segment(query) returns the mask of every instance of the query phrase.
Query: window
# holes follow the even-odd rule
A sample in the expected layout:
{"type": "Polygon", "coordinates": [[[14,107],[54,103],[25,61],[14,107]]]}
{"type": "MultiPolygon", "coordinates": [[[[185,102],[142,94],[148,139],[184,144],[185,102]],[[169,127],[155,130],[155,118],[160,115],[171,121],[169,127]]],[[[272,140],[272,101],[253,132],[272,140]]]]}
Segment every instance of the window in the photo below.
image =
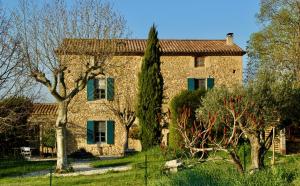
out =
{"type": "Polygon", "coordinates": [[[204,67],[205,65],[204,61],[204,57],[195,57],[194,66],[195,67],[204,67]]]}
{"type": "Polygon", "coordinates": [[[210,77],[206,78],[187,78],[187,89],[191,91],[199,89],[210,89],[214,87],[214,78],[210,77]]]}
{"type": "Polygon", "coordinates": [[[114,98],[114,78],[110,77],[105,78],[93,79],[88,80],[87,85],[87,99],[88,101],[92,101],[102,99],[106,99],[110,101],[112,101],[114,98]]]}
{"type": "Polygon", "coordinates": [[[94,144],[101,143],[113,145],[114,143],[114,139],[115,123],[113,120],[101,121],[88,120],[87,123],[87,134],[86,132],[87,138],[87,144],[94,144]]]}
{"type": "Polygon", "coordinates": [[[204,79],[195,79],[195,90],[200,89],[206,89],[206,80],[204,79]]]}
{"type": "Polygon", "coordinates": [[[95,130],[94,128],[95,135],[94,133],[95,138],[95,142],[106,143],[106,132],[107,134],[106,130],[107,132],[106,127],[106,122],[104,121],[95,121],[95,126],[94,124],[95,130]]]}
{"type": "Polygon", "coordinates": [[[95,99],[105,99],[106,97],[106,79],[104,78],[100,78],[102,79],[96,79],[95,82],[95,99]]]}

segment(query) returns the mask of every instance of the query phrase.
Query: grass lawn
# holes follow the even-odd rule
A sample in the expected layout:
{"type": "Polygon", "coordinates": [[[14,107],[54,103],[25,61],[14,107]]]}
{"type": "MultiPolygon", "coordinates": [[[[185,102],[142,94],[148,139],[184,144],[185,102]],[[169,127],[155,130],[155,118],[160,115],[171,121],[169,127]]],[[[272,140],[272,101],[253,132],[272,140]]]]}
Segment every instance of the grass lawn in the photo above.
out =
{"type": "MultiPolygon", "coordinates": [[[[234,166],[230,162],[221,160],[211,161],[197,164],[192,168],[183,170],[176,174],[171,175],[162,173],[162,167],[165,160],[171,158],[162,155],[159,148],[155,148],[145,152],[136,154],[123,158],[111,160],[98,160],[93,162],[92,165],[96,167],[114,166],[130,164],[134,167],[132,170],[124,172],[110,172],[105,174],[99,175],[68,177],[54,177],[52,181],[53,185],[61,185],[65,186],[72,185],[107,185],[111,186],[118,185],[144,185],[145,169],[145,155],[147,155],[147,175],[148,185],[221,185],[241,185],[268,185],[272,186],[281,185],[300,185],[300,155],[284,156],[277,156],[277,163],[275,168],[270,168],[269,165],[270,159],[266,156],[267,169],[259,172],[260,173],[252,174],[239,175],[234,166]]],[[[16,178],[9,178],[3,175],[0,179],[0,185],[22,185],[49,185],[49,177],[16,178]]],[[[217,154],[217,156],[224,156],[226,155],[217,154]]]]}
{"type": "MultiPolygon", "coordinates": [[[[55,161],[43,161],[39,162],[20,160],[10,160],[4,159],[6,160],[0,160],[0,180],[6,177],[19,176],[23,175],[30,172],[42,170],[49,169],[55,165],[55,161]]],[[[1,185],[1,181],[0,183],[1,185]]]]}

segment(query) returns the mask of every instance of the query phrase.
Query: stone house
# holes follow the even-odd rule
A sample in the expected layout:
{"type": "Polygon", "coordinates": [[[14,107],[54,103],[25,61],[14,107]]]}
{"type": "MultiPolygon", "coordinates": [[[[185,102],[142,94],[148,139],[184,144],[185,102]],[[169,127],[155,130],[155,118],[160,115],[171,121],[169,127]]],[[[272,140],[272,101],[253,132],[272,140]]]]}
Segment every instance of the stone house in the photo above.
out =
{"type": "MultiPolygon", "coordinates": [[[[109,59],[110,65],[106,66],[104,75],[100,75],[94,79],[89,81],[85,90],[78,93],[71,102],[68,112],[68,133],[67,148],[68,154],[82,148],[84,148],[95,155],[122,155],[124,151],[125,135],[125,129],[117,120],[115,116],[109,108],[110,105],[117,104],[121,108],[128,107],[134,107],[138,88],[138,74],[140,70],[146,44],[146,39],[119,39],[116,40],[119,45],[115,54],[109,59]]],[[[160,40],[161,52],[161,68],[165,86],[164,94],[165,98],[163,107],[163,111],[167,112],[170,100],[177,94],[184,90],[194,90],[201,87],[207,89],[224,85],[230,87],[236,84],[242,84],[242,57],[245,53],[242,49],[233,42],[233,34],[228,34],[226,38],[222,40],[160,40]]],[[[64,52],[58,54],[67,67],[66,80],[66,86],[71,87],[75,77],[80,73],[84,66],[94,61],[101,52],[101,47],[103,47],[103,41],[92,39],[65,39],[60,47],[64,47],[64,52]]],[[[54,126],[56,115],[57,106],[52,104],[35,104],[32,115],[28,121],[42,126],[50,123],[54,126]]],[[[299,130],[289,128],[280,131],[275,140],[276,151],[281,153],[292,152],[291,147],[295,147],[295,142],[300,145],[300,136],[297,132],[299,130]]],[[[142,150],[138,140],[129,139],[129,147],[138,150],[142,150]]],[[[163,130],[164,135],[163,142],[167,144],[168,129],[163,130]]]]}
{"type": "MultiPolygon", "coordinates": [[[[94,79],[89,81],[85,90],[78,93],[70,103],[68,113],[68,132],[67,149],[68,153],[75,151],[80,148],[84,148],[96,155],[119,155],[123,154],[125,139],[124,127],[119,123],[113,113],[109,110],[107,105],[118,102],[122,106],[129,104],[134,105],[138,87],[138,74],[140,70],[147,40],[143,39],[116,39],[119,45],[114,55],[109,59],[110,65],[106,66],[104,75],[100,75],[94,79]]],[[[233,34],[229,33],[225,39],[217,40],[160,40],[161,54],[161,68],[165,86],[164,94],[165,98],[163,108],[164,112],[168,110],[168,103],[175,95],[186,89],[190,90],[194,90],[202,87],[208,89],[214,86],[231,86],[242,83],[242,57],[245,53],[242,49],[233,42],[233,34]]],[[[58,52],[62,62],[67,66],[68,71],[65,75],[66,79],[66,86],[71,87],[75,77],[87,65],[97,59],[101,51],[103,44],[103,40],[89,39],[65,39],[59,49],[63,48],[65,52],[58,52]]],[[[133,145],[131,140],[128,145],[133,145]]]]}

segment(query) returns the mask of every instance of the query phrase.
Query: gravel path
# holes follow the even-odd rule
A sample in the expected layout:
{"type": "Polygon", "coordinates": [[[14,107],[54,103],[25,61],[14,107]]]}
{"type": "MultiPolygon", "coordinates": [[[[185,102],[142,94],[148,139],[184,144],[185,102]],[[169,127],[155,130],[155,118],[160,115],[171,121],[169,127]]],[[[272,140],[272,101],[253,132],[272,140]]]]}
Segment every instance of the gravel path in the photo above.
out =
{"type": "MultiPolygon", "coordinates": [[[[68,173],[62,174],[52,174],[55,176],[64,176],[62,177],[69,176],[87,175],[102,174],[106,173],[109,171],[126,171],[132,169],[132,167],[131,165],[119,166],[109,167],[95,168],[91,166],[89,162],[75,162],[71,164],[75,172],[68,173]]],[[[50,175],[49,170],[41,170],[43,171],[39,171],[33,172],[23,175],[23,177],[43,176],[48,176],[50,175]]]]}

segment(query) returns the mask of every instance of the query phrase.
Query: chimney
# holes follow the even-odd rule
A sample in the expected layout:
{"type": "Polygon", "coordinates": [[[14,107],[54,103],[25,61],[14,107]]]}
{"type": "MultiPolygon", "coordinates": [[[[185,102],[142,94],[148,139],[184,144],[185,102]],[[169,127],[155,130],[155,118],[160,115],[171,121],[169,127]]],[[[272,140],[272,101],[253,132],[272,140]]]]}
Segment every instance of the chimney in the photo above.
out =
{"type": "Polygon", "coordinates": [[[233,41],[233,35],[235,34],[231,33],[228,33],[226,37],[226,44],[229,45],[233,45],[234,44],[233,41]]]}

